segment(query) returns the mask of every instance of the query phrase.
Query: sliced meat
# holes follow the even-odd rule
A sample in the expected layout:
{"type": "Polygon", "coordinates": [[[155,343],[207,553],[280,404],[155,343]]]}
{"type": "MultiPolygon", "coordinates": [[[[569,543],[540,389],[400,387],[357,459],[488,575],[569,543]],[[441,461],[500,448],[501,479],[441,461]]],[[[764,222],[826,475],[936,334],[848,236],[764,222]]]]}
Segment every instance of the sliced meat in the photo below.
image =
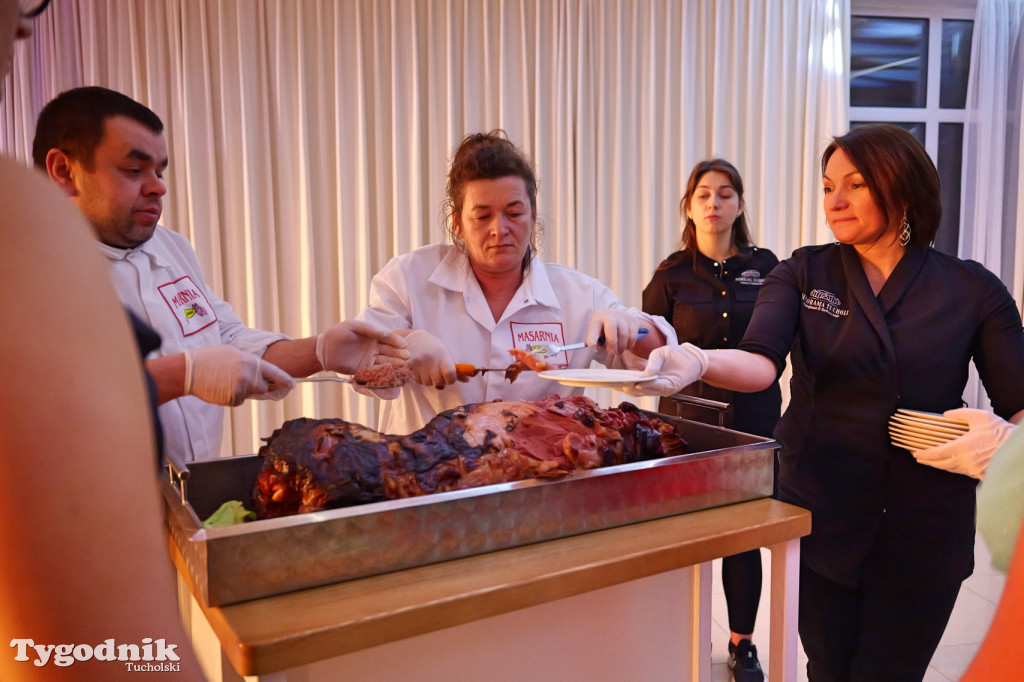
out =
{"type": "MultiPolygon", "coordinates": [[[[520,349],[512,349],[507,352],[515,358],[515,362],[511,365],[509,369],[517,365],[521,366],[520,372],[524,369],[535,371],[545,371],[553,368],[548,365],[544,356],[520,349]]],[[[505,377],[507,378],[508,369],[505,377]]]]}
{"type": "Polygon", "coordinates": [[[412,381],[414,377],[413,371],[404,366],[395,366],[391,364],[385,363],[358,369],[353,375],[353,380],[358,384],[377,388],[394,387],[399,387],[412,381]]]}

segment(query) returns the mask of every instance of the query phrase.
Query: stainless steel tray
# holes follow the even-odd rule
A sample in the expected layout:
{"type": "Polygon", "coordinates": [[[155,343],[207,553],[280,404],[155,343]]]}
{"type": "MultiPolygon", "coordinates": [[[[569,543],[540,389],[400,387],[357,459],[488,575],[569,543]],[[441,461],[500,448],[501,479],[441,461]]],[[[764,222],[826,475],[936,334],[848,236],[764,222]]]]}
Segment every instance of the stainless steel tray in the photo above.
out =
{"type": "Polygon", "coordinates": [[[207,605],[217,606],[638,522],[772,495],[776,441],[683,419],[656,415],[673,424],[688,444],[689,453],[648,461],[575,473],[567,478],[549,481],[529,480],[252,522],[224,528],[203,529],[200,522],[227,500],[240,499],[248,504],[263,459],[255,455],[189,463],[185,476],[166,476],[162,486],[167,507],[169,532],[184,558],[199,596],[207,605]]]}

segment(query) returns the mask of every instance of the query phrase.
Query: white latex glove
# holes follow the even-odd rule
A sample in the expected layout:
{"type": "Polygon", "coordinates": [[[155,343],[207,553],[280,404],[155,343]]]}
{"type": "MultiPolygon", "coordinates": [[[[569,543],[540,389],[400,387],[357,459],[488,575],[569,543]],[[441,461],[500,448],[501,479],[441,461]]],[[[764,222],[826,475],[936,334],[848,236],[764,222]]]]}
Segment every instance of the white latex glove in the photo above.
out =
{"type": "Polygon", "coordinates": [[[341,322],[330,327],[317,337],[316,354],[324,370],[345,374],[352,374],[360,368],[387,363],[402,365],[409,357],[405,339],[369,322],[352,320],[341,322]]]}
{"type": "Polygon", "coordinates": [[[604,337],[604,347],[608,353],[613,355],[621,353],[630,348],[636,343],[638,336],[638,331],[646,320],[636,314],[624,309],[602,309],[594,312],[589,319],[586,341],[588,347],[598,347],[600,337],[604,337]]]}
{"type": "Polygon", "coordinates": [[[410,357],[407,364],[414,374],[416,383],[435,387],[441,389],[457,380],[454,362],[443,342],[432,334],[424,330],[414,330],[406,336],[410,357]]]}
{"type": "Polygon", "coordinates": [[[943,412],[946,417],[966,421],[970,427],[967,433],[946,443],[913,453],[914,457],[921,463],[941,469],[981,479],[993,452],[1010,436],[1015,426],[988,411],[970,408],[959,408],[943,412]]]}
{"type": "Polygon", "coordinates": [[[185,367],[184,394],[195,396],[209,403],[227,406],[238,406],[248,397],[267,397],[277,399],[283,397],[295,386],[291,376],[271,363],[263,361],[257,356],[242,352],[230,346],[220,345],[188,350],[184,351],[185,367]],[[268,382],[274,383],[274,392],[268,392],[268,382]]]}
{"type": "Polygon", "coordinates": [[[709,360],[704,350],[688,342],[677,346],[663,346],[656,349],[650,354],[643,373],[648,376],[658,376],[653,380],[620,389],[633,396],[670,395],[678,392],[701,378],[707,370],[709,360]]]}

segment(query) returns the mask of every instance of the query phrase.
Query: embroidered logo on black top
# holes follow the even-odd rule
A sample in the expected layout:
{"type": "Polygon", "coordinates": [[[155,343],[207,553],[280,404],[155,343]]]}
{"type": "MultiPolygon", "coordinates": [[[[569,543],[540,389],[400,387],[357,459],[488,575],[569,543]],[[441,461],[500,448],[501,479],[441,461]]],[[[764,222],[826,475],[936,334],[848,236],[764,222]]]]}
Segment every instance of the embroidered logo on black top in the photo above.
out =
{"type": "Polygon", "coordinates": [[[764,284],[765,279],[759,271],[751,269],[752,270],[746,270],[736,277],[735,282],[741,284],[756,286],[760,286],[764,284]]]}
{"type": "Polygon", "coordinates": [[[814,289],[809,294],[802,294],[802,300],[804,307],[810,310],[823,312],[830,315],[835,318],[846,317],[849,313],[849,309],[845,309],[841,307],[841,300],[834,293],[819,289],[814,289]]]}

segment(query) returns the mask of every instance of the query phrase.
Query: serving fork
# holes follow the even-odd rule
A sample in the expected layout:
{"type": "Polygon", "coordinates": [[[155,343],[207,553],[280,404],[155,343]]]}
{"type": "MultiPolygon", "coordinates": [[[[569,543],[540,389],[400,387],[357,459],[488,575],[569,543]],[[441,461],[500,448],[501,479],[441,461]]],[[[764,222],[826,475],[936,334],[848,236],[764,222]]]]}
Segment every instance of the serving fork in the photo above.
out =
{"type": "MultiPolygon", "coordinates": [[[[530,345],[529,352],[537,354],[546,354],[553,355],[565,351],[583,348],[586,346],[586,342],[580,342],[564,345],[548,342],[542,342],[530,345]]],[[[637,340],[641,339],[649,333],[649,329],[641,327],[637,333],[637,340]]],[[[598,346],[603,346],[605,342],[605,337],[601,336],[598,340],[598,346]]]]}

